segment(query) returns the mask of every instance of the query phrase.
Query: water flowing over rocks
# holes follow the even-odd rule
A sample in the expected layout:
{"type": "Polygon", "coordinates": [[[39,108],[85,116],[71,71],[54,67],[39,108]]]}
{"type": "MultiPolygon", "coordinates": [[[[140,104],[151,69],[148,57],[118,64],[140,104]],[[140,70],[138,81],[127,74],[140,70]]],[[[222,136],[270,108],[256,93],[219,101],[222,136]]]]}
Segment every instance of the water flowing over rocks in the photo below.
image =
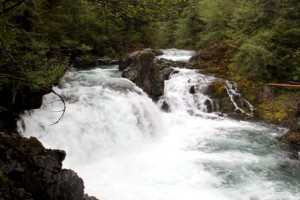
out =
{"type": "Polygon", "coordinates": [[[58,150],[45,149],[40,141],[33,136],[28,139],[16,134],[8,134],[0,133],[0,172],[0,183],[1,187],[0,194],[0,199],[41,200],[73,200],[94,199],[84,194],[84,186],[83,181],[74,171],[66,169],[62,169],[62,162],[65,158],[66,155],[64,151],[58,150]]]}
{"type": "MultiPolygon", "coordinates": [[[[297,104],[299,101],[299,96],[295,90],[289,90],[285,88],[276,88],[251,80],[246,77],[237,77],[229,73],[228,66],[236,50],[234,46],[229,43],[223,42],[215,43],[200,50],[192,57],[190,59],[188,63],[189,68],[197,69],[201,70],[201,73],[208,74],[212,74],[217,77],[225,79],[236,79],[240,89],[239,93],[244,95],[246,100],[248,98],[255,108],[251,120],[262,121],[287,127],[290,129],[283,138],[285,142],[290,143],[296,150],[300,148],[300,132],[298,128],[300,120],[299,118],[300,108],[297,109],[297,104]]],[[[229,114],[229,116],[237,117],[239,118],[245,116],[244,114],[239,114],[240,110],[236,110],[232,116],[232,106],[229,101],[223,86],[220,87],[219,79],[218,81],[208,88],[207,93],[214,101],[220,104],[220,112],[229,114]]],[[[245,101],[241,101],[237,100],[236,102],[238,106],[245,109],[241,106],[249,104],[245,101]],[[243,103],[239,106],[239,102],[243,103]]],[[[206,101],[209,112],[213,107],[213,103],[206,101]]],[[[249,111],[244,110],[249,114],[249,111]]]]}
{"type": "Polygon", "coordinates": [[[163,94],[164,88],[164,81],[169,79],[171,73],[175,71],[170,67],[183,67],[187,64],[184,62],[167,60],[162,58],[160,59],[156,59],[153,49],[145,49],[141,51],[136,51],[129,54],[124,58],[120,62],[119,69],[123,71],[122,76],[129,79],[142,89],[155,101],[157,101],[159,97],[163,94]]]}
{"type": "Polygon", "coordinates": [[[239,92],[238,86],[233,82],[230,82],[226,80],[220,78],[218,79],[217,79],[209,85],[205,92],[205,94],[209,96],[212,100],[213,101],[207,101],[205,102],[208,108],[208,112],[219,112],[223,114],[226,114],[231,117],[238,118],[245,118],[249,117],[253,115],[253,106],[245,99],[243,97],[239,92]]]}

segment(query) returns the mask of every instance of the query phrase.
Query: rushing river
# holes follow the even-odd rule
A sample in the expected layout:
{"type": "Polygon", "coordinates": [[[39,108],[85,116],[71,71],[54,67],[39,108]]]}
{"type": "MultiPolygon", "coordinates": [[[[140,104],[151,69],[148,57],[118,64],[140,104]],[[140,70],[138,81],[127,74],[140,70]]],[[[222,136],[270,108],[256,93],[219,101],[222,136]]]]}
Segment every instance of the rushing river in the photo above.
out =
{"type": "MultiPolygon", "coordinates": [[[[104,67],[85,71],[68,71],[58,87],[53,88],[66,99],[67,109],[62,121],[55,125],[50,125],[57,120],[61,113],[62,105],[53,94],[44,95],[42,108],[25,112],[18,123],[19,131],[26,136],[34,136],[39,138],[47,148],[54,148],[63,149],[68,153],[63,167],[74,169],[85,181],[85,192],[97,197],[102,200],[300,200],[300,161],[290,159],[278,146],[276,138],[284,133],[285,129],[259,124],[234,120],[211,113],[206,113],[205,100],[209,98],[201,92],[215,77],[203,75],[187,69],[177,69],[178,73],[172,75],[170,79],[165,82],[165,94],[157,104],[153,103],[143,91],[128,80],[122,78],[117,66],[104,67]],[[166,113],[160,110],[160,106],[164,100],[169,104],[170,112],[166,113]],[[190,94],[189,90],[191,86],[195,86],[196,94],[190,94]]],[[[165,58],[177,60],[187,60],[192,53],[187,51],[165,50],[165,58]]]]}

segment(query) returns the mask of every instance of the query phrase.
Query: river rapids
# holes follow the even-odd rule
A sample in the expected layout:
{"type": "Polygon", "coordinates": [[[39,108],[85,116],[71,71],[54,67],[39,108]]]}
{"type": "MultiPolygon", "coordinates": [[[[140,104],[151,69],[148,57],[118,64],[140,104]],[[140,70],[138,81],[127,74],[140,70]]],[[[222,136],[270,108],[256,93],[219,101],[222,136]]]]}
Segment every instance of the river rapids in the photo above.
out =
{"type": "MultiPolygon", "coordinates": [[[[298,160],[290,159],[287,153],[279,148],[277,142],[277,137],[282,135],[286,130],[282,128],[263,124],[235,120],[220,116],[215,113],[208,113],[204,102],[210,98],[202,93],[208,85],[214,80],[213,76],[204,75],[190,69],[175,69],[179,72],[174,74],[166,81],[164,94],[156,104],[139,88],[127,79],[122,78],[117,66],[102,66],[96,69],[86,70],[71,70],[67,72],[58,86],[53,88],[56,92],[65,98],[67,110],[62,120],[57,125],[50,125],[60,117],[63,104],[52,94],[44,95],[42,108],[28,111],[21,116],[18,125],[19,132],[26,136],[34,136],[41,140],[47,148],[54,148],[66,150],[67,156],[63,167],[75,170],[85,183],[85,192],[102,200],[300,200],[300,164],[298,160]],[[165,113],[159,108],[164,100],[169,106],[171,112],[165,113]],[[190,87],[197,85],[195,94],[189,94],[190,87]]],[[[170,49],[164,51],[163,58],[184,61],[188,59],[194,52],[170,49]]]]}

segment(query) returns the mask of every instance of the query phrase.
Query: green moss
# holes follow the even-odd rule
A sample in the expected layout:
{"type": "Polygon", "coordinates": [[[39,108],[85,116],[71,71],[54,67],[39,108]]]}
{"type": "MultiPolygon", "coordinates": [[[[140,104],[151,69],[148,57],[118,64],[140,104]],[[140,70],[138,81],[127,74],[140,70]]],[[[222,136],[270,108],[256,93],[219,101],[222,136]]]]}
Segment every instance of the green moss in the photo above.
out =
{"type": "Polygon", "coordinates": [[[283,93],[275,98],[274,100],[269,100],[271,101],[264,102],[258,105],[258,109],[257,109],[260,116],[265,120],[269,122],[277,124],[282,123],[283,123],[293,117],[295,112],[296,112],[296,106],[297,93],[283,93]]]}

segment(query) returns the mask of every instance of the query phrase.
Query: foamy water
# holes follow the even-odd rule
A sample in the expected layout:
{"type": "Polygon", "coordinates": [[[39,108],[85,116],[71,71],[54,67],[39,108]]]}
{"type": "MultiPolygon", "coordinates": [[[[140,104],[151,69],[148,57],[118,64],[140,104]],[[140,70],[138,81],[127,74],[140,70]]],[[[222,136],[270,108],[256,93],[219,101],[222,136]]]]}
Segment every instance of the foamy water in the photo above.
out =
{"type": "MultiPolygon", "coordinates": [[[[50,126],[61,115],[58,111],[62,109],[61,103],[54,100],[58,98],[51,94],[45,95],[42,108],[30,111],[21,116],[19,123],[19,131],[26,136],[36,136],[44,143],[47,148],[56,148],[63,149],[68,153],[63,167],[74,169],[83,179],[85,183],[85,192],[95,196],[102,200],[207,200],[295,200],[300,198],[300,166],[299,161],[289,159],[286,153],[279,149],[276,143],[276,137],[283,134],[285,130],[247,122],[233,120],[206,113],[205,100],[210,99],[202,93],[214,77],[202,75],[193,70],[181,69],[166,82],[165,94],[157,104],[153,103],[143,91],[126,79],[121,78],[116,65],[110,68],[81,71],[71,71],[66,74],[59,87],[53,89],[65,97],[67,104],[67,109],[63,120],[56,125],[50,126]],[[167,102],[170,108],[170,113],[165,113],[159,109],[163,101],[167,102]],[[196,94],[189,94],[190,86],[195,86],[196,94]]],[[[182,55],[176,52],[177,57],[183,57],[192,52],[186,52],[182,55]]]]}

